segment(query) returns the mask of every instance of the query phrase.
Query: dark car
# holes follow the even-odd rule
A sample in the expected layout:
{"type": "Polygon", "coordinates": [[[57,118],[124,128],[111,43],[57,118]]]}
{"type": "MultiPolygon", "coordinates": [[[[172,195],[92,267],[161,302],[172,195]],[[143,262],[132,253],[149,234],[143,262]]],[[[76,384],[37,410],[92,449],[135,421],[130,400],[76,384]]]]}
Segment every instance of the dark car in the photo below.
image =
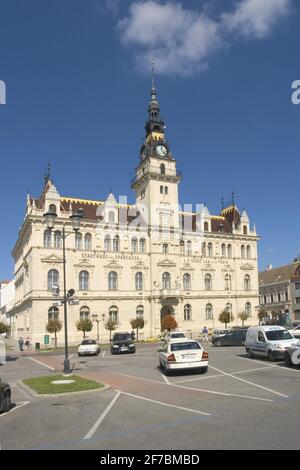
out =
{"type": "Polygon", "coordinates": [[[113,336],[111,347],[111,354],[130,353],[135,353],[136,349],[135,344],[130,333],[115,333],[113,336]]]}
{"type": "Polygon", "coordinates": [[[7,412],[10,410],[11,406],[11,390],[9,385],[1,381],[1,378],[0,381],[0,413],[7,412]]]}
{"type": "Polygon", "coordinates": [[[243,346],[245,343],[247,331],[247,328],[240,328],[242,329],[237,329],[230,331],[224,335],[218,337],[212,338],[212,342],[213,346],[221,347],[224,346],[243,346]]]}

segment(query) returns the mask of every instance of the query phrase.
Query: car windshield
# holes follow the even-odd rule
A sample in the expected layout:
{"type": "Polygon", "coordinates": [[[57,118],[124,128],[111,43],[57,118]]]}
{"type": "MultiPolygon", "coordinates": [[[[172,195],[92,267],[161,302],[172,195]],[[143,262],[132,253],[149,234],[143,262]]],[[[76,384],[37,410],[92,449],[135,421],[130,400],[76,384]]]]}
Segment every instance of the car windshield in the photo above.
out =
{"type": "Polygon", "coordinates": [[[82,345],[92,345],[96,344],[96,341],[94,340],[83,340],[81,344],[82,345]]]}
{"type": "Polygon", "coordinates": [[[175,343],[171,344],[171,351],[173,352],[185,350],[196,350],[201,349],[200,345],[196,342],[183,342],[179,343],[175,343]]]}
{"type": "Polygon", "coordinates": [[[179,338],[183,338],[186,336],[182,333],[172,333],[171,336],[171,338],[176,338],[174,339],[179,338]]]}
{"type": "Polygon", "coordinates": [[[273,330],[265,332],[266,336],[269,341],[288,340],[292,339],[292,337],[290,333],[286,330],[273,330]]]}
{"type": "Polygon", "coordinates": [[[131,340],[131,336],[128,334],[118,334],[120,335],[116,335],[113,337],[113,341],[126,341],[131,340]]]}

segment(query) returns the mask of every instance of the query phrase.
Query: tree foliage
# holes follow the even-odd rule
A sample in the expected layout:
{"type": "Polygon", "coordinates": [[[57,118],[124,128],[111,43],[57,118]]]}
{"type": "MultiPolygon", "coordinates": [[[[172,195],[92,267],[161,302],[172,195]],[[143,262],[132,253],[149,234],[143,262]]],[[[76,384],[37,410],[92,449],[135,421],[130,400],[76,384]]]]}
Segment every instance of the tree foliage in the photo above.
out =
{"type": "Polygon", "coordinates": [[[83,338],[85,338],[86,332],[90,332],[92,330],[93,326],[93,321],[88,318],[87,318],[79,320],[76,324],[77,330],[83,332],[83,338]]]}
{"type": "Polygon", "coordinates": [[[238,314],[238,318],[242,321],[242,326],[244,326],[245,321],[247,321],[250,316],[250,314],[244,311],[238,314]]]}
{"type": "Polygon", "coordinates": [[[111,340],[111,335],[112,331],[115,331],[117,326],[117,323],[112,320],[108,320],[105,325],[105,329],[109,331],[110,333],[110,342],[111,340]]]}
{"type": "Polygon", "coordinates": [[[226,309],[222,311],[222,312],[219,316],[219,321],[223,324],[224,324],[227,329],[227,324],[233,321],[234,319],[234,317],[232,313],[231,313],[226,309]]]}
{"type": "Polygon", "coordinates": [[[266,310],[262,309],[259,310],[257,315],[259,320],[259,325],[261,322],[261,320],[262,322],[264,318],[268,316],[268,312],[266,310]]]}
{"type": "Polygon", "coordinates": [[[61,321],[57,319],[50,319],[47,324],[46,327],[46,331],[51,334],[54,334],[55,336],[55,348],[57,348],[57,333],[61,331],[62,327],[63,326],[61,321]]]}
{"type": "Polygon", "coordinates": [[[9,333],[10,329],[9,325],[5,324],[7,323],[1,322],[0,323],[0,334],[4,334],[9,333]]]}
{"type": "Polygon", "coordinates": [[[143,318],[139,317],[130,321],[131,326],[133,330],[136,330],[137,336],[137,342],[138,340],[138,336],[139,330],[144,328],[145,323],[143,318]]]}
{"type": "Polygon", "coordinates": [[[177,324],[175,317],[172,315],[166,315],[162,320],[162,322],[161,326],[163,331],[165,330],[170,331],[176,329],[178,325],[177,324]]]}

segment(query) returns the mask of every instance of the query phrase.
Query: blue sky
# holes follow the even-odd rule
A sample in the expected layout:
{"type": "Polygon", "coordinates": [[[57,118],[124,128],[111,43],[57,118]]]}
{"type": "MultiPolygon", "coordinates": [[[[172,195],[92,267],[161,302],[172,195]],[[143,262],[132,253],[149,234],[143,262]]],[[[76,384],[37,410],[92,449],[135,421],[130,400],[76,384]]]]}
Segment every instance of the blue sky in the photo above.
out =
{"type": "Polygon", "coordinates": [[[156,57],[157,83],[162,113],[167,123],[167,136],[175,157],[180,163],[184,176],[180,191],[181,203],[207,203],[211,213],[219,213],[221,196],[228,200],[234,189],[238,206],[246,209],[262,238],[259,248],[259,264],[262,269],[268,264],[278,265],[287,263],[300,253],[299,187],[300,107],[291,103],[291,83],[300,78],[299,53],[300,19],[298,2],[294,0],[246,0],[178,1],[56,0],[2,0],[0,7],[0,80],[5,81],[7,89],[6,105],[0,105],[0,137],[2,218],[0,236],[0,278],[12,278],[13,264],[10,253],[24,216],[27,190],[37,197],[42,189],[44,171],[49,158],[52,164],[55,183],[61,194],[91,199],[104,199],[111,187],[116,195],[128,194],[130,202],[134,200],[130,188],[130,177],[136,167],[149,98],[150,84],[149,59],[153,53],[156,57]]]}

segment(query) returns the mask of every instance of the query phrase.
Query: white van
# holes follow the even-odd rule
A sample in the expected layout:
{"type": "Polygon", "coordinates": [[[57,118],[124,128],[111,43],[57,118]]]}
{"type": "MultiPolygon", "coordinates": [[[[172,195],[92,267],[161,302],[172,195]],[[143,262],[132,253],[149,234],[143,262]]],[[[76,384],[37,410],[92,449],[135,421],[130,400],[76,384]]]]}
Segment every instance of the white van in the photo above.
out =
{"type": "Polygon", "coordinates": [[[272,361],[276,359],[283,359],[285,354],[285,348],[298,345],[298,340],[291,335],[286,329],[281,326],[257,326],[249,328],[247,332],[245,346],[247,354],[251,359],[255,356],[266,357],[272,361]]]}

